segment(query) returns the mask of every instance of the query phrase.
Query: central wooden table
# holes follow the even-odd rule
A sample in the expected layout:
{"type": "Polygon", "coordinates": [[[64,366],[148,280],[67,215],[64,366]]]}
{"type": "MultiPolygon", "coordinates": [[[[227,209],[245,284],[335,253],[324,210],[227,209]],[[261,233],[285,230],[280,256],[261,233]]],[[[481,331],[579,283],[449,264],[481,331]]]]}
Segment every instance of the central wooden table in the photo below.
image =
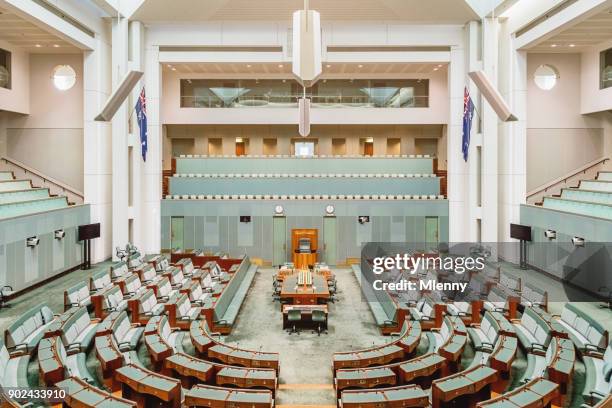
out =
{"type": "Polygon", "coordinates": [[[330,294],[326,278],[322,275],[312,274],[312,284],[298,284],[299,274],[287,276],[286,275],[283,281],[280,295],[281,303],[286,303],[296,305],[315,305],[321,303],[326,303],[330,296],[330,294]]]}

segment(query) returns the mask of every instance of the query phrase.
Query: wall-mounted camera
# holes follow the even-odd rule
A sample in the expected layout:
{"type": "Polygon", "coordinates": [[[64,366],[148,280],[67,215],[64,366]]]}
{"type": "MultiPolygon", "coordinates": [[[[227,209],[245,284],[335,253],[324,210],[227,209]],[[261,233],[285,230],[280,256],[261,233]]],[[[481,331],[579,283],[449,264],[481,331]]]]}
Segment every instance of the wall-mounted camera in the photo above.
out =
{"type": "Polygon", "coordinates": [[[35,247],[39,244],[40,240],[38,237],[34,236],[35,237],[30,237],[26,239],[26,245],[31,248],[35,247]]]}
{"type": "Polygon", "coordinates": [[[62,240],[65,236],[66,234],[64,230],[62,229],[58,230],[57,229],[54,233],[54,238],[58,240],[62,240]]]}
{"type": "Polygon", "coordinates": [[[573,237],[572,240],[573,245],[577,247],[584,247],[585,243],[585,242],[584,238],[578,237],[573,237]]]}
{"type": "Polygon", "coordinates": [[[549,230],[545,230],[544,234],[547,239],[552,240],[556,239],[556,231],[548,229],[549,230]]]}
{"type": "Polygon", "coordinates": [[[240,216],[239,219],[240,217],[240,222],[243,223],[250,223],[251,221],[251,216],[240,216]]]}
{"type": "Polygon", "coordinates": [[[359,224],[363,224],[371,222],[370,221],[370,217],[368,216],[358,216],[358,220],[359,224]]]}

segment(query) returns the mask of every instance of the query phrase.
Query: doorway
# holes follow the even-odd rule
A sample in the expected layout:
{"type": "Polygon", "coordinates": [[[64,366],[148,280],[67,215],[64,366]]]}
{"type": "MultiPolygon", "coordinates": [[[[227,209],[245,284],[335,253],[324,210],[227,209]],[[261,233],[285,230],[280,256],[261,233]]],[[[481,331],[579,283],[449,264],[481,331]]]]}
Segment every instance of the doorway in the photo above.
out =
{"type": "Polygon", "coordinates": [[[286,262],[286,218],[283,216],[277,216],[273,218],[273,247],[272,262],[273,266],[277,266],[281,265],[286,262]]]}
{"type": "Polygon", "coordinates": [[[433,249],[437,248],[439,241],[439,221],[438,217],[425,217],[425,241],[427,249],[433,249]]]}
{"type": "Polygon", "coordinates": [[[171,250],[184,250],[184,217],[171,217],[171,250]]]}
{"type": "Polygon", "coordinates": [[[323,218],[323,230],[324,252],[324,262],[331,266],[335,266],[337,262],[336,256],[337,244],[336,246],[337,237],[336,228],[337,224],[336,217],[332,216],[328,216],[323,218]]]}
{"type": "Polygon", "coordinates": [[[243,156],[247,154],[246,144],[245,140],[241,138],[237,138],[236,140],[235,149],[235,155],[238,156],[243,156]]]}

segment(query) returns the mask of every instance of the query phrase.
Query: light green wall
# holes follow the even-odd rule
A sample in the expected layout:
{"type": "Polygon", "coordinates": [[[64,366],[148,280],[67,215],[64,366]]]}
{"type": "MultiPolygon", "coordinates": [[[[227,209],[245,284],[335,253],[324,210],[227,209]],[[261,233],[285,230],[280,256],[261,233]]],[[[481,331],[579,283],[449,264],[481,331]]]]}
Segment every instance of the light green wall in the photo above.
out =
{"type": "Polygon", "coordinates": [[[77,240],[77,226],[89,223],[90,217],[90,205],[80,205],[33,215],[12,218],[0,221],[0,284],[12,286],[14,290],[21,290],[38,282],[45,280],[80,264],[82,257],[82,245],[77,240]],[[25,242],[27,237],[37,236],[40,240],[39,246],[32,248],[27,247],[25,242]],[[56,240],[53,232],[62,228],[67,234],[62,240],[56,240]]]}

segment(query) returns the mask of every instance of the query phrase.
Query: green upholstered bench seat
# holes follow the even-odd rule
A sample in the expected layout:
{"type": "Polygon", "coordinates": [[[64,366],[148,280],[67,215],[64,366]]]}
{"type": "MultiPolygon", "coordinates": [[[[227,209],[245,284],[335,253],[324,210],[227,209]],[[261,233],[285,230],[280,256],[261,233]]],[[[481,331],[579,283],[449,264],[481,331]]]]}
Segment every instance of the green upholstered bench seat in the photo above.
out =
{"type": "Polygon", "coordinates": [[[595,356],[584,356],[583,360],[586,372],[586,380],[583,393],[586,400],[596,402],[605,398],[608,394],[612,393],[612,344],[610,344],[603,355],[595,356]]]}
{"type": "Polygon", "coordinates": [[[0,204],[0,218],[6,218],[15,217],[49,211],[68,207],[68,203],[66,197],[51,197],[47,198],[42,198],[25,201],[4,204],[0,204]]]}
{"type": "Polygon", "coordinates": [[[73,307],[78,307],[82,306],[87,307],[90,311],[92,307],[91,298],[91,293],[88,285],[86,281],[82,281],[65,290],[64,293],[64,309],[67,310],[73,307]]]}
{"type": "Polygon", "coordinates": [[[143,332],[144,328],[132,324],[126,312],[122,311],[123,312],[115,312],[107,317],[107,320],[110,316],[117,317],[112,319],[111,330],[116,340],[119,347],[123,349],[135,350],[143,332]]]}
{"type": "Polygon", "coordinates": [[[505,290],[501,287],[493,287],[489,292],[485,301],[483,305],[485,310],[489,311],[504,312],[508,309],[508,297],[514,294],[505,290]]]}
{"type": "Polygon", "coordinates": [[[524,311],[519,323],[515,323],[516,333],[521,344],[527,351],[538,350],[543,353],[546,349],[551,339],[551,327],[547,321],[530,307],[524,309],[524,311]]]}
{"type": "Polygon", "coordinates": [[[45,188],[31,188],[33,189],[20,190],[12,191],[0,192],[0,204],[7,204],[46,198],[49,198],[49,190],[45,188]]]}
{"type": "Polygon", "coordinates": [[[609,340],[609,333],[602,325],[575,305],[568,302],[564,307],[558,321],[568,333],[570,338],[579,350],[587,353],[593,351],[604,352],[609,340]]]}
{"type": "Polygon", "coordinates": [[[90,290],[92,293],[100,291],[111,286],[112,285],[112,281],[110,276],[110,272],[108,267],[104,267],[99,270],[95,272],[91,275],[90,282],[90,290]]]}
{"type": "Polygon", "coordinates": [[[110,266],[110,274],[111,278],[113,281],[121,277],[129,274],[129,268],[126,262],[122,261],[121,262],[117,262],[110,266]]]}
{"type": "Polygon", "coordinates": [[[44,303],[42,303],[27,311],[17,319],[6,329],[5,334],[6,347],[12,355],[15,353],[19,354],[32,352],[36,347],[42,338],[47,327],[55,318],[51,309],[44,303]]]}
{"type": "Polygon", "coordinates": [[[97,329],[98,322],[90,319],[88,311],[86,307],[79,307],[62,325],[60,329],[62,340],[69,350],[82,351],[88,350],[91,345],[97,329]]]}
{"type": "Polygon", "coordinates": [[[30,356],[26,354],[19,356],[11,357],[1,338],[0,341],[0,387],[29,387],[27,375],[28,364],[30,360],[30,356]]]}
{"type": "MultiPolygon", "coordinates": [[[[41,339],[38,350],[38,361],[40,371],[44,380],[46,375],[54,371],[59,367],[63,367],[66,374],[78,377],[90,383],[94,383],[94,379],[89,371],[86,364],[86,355],[84,352],[68,355],[60,336],[41,339]]],[[[53,385],[48,382],[47,385],[53,385]]]]}
{"type": "Polygon", "coordinates": [[[257,271],[257,265],[251,264],[249,259],[246,256],[242,261],[238,270],[233,275],[231,279],[219,297],[214,307],[214,311],[215,325],[232,327],[238,315],[239,311],[251,285],[254,277],[257,271]]]}

